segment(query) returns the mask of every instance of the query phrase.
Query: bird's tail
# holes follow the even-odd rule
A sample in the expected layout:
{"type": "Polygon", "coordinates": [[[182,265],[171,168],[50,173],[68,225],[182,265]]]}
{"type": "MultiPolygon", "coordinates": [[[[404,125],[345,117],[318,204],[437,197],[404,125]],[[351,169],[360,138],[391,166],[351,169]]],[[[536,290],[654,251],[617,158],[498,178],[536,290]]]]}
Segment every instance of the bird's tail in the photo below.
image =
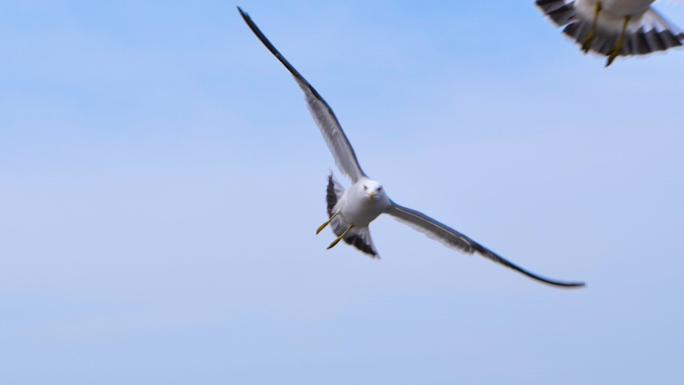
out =
{"type": "MultiPolygon", "coordinates": [[[[684,34],[673,24],[668,21],[651,7],[639,19],[635,18],[628,23],[623,44],[618,56],[645,55],[654,52],[667,50],[684,44],[684,34]]],[[[581,45],[582,45],[589,34],[593,23],[593,9],[584,9],[578,6],[577,1],[573,0],[537,0],[536,5],[557,27],[565,27],[562,33],[581,45]]],[[[599,17],[595,32],[595,36],[589,47],[589,51],[605,56],[609,56],[609,51],[616,45],[622,31],[623,19],[602,13],[599,17]]]]}

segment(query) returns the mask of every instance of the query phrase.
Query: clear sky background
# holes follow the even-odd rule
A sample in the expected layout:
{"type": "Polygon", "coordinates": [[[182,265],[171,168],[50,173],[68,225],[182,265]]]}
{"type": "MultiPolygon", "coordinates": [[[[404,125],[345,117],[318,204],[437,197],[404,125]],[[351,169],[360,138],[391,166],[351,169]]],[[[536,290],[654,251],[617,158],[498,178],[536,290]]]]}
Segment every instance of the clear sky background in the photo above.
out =
{"type": "MultiPolygon", "coordinates": [[[[683,383],[684,265],[684,50],[617,61],[607,70],[603,58],[583,55],[533,7],[533,1],[242,1],[3,1],[0,7],[0,384],[674,384],[683,383]],[[372,260],[344,244],[326,252],[333,237],[329,229],[315,237],[315,230],[325,219],[325,184],[330,168],[341,178],[292,78],[245,26],[234,5],[242,5],[269,38],[331,104],[350,138],[365,171],[384,185],[392,199],[441,220],[524,267],[551,278],[587,281],[585,290],[561,290],[538,283],[480,257],[457,253],[387,217],[380,217],[370,228],[383,260],[372,260]]],[[[684,5],[655,4],[670,20],[684,28],[684,5]]]]}

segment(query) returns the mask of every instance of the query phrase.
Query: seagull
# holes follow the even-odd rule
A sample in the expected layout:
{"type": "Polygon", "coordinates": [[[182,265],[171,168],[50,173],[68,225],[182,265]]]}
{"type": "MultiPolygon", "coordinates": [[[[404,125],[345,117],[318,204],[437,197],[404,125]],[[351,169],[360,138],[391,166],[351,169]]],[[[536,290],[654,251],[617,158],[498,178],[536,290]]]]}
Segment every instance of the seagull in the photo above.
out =
{"type": "Polygon", "coordinates": [[[684,34],[676,27],[659,14],[651,5],[655,0],[536,0],[536,6],[558,27],[564,27],[563,33],[581,45],[581,49],[584,53],[593,52],[607,57],[606,67],[610,66],[618,56],[645,55],[658,51],[664,51],[684,44],[684,34]]]}
{"type": "Polygon", "coordinates": [[[337,238],[328,246],[328,250],[343,240],[372,258],[380,258],[369,233],[369,224],[382,214],[387,214],[454,249],[470,254],[476,253],[536,280],[552,285],[571,288],[584,286],[584,282],[567,282],[547,279],[522,268],[512,263],[457,231],[417,211],[400,205],[392,201],[383,187],[378,181],[369,178],[362,170],[352,147],[332,109],[315,89],[285,58],[271,43],[247,14],[238,6],[241,16],[252,31],[273,55],[285,66],[304,93],[308,108],[327,144],[340,171],[351,179],[353,185],[347,190],[329,174],[326,196],[328,220],[317,229],[316,234],[320,233],[329,224],[337,238]]]}

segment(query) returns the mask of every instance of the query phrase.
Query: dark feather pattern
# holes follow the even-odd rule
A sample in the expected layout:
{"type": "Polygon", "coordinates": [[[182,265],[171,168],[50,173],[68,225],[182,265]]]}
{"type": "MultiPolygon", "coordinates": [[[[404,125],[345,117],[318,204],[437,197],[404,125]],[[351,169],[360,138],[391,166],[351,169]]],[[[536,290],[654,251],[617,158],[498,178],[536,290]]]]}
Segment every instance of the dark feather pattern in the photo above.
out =
{"type": "MultiPolygon", "coordinates": [[[[665,51],[671,48],[684,45],[684,34],[657,13],[654,9],[650,8],[644,15],[639,16],[641,25],[638,29],[629,31],[625,34],[622,48],[618,56],[646,55],[654,52],[665,51]]],[[[564,27],[563,34],[575,41],[581,46],[592,28],[592,20],[584,18],[575,9],[576,1],[556,0],[537,0],[535,4],[557,27],[564,27]]],[[[589,51],[608,57],[610,51],[616,44],[620,35],[619,31],[612,31],[601,28],[600,24],[595,30],[595,35],[589,51]]]]}
{"type": "Polygon", "coordinates": [[[335,189],[335,184],[332,173],[328,176],[328,183],[326,191],[326,196],[327,208],[328,218],[332,217],[332,211],[334,207],[337,203],[338,199],[335,189]]]}

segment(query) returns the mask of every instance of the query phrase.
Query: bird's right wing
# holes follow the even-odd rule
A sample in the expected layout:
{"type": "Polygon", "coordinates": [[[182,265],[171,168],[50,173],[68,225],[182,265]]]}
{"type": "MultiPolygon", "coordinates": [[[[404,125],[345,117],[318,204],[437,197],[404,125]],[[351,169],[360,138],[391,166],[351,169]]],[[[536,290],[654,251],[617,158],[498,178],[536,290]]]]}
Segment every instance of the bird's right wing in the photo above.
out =
{"type": "Polygon", "coordinates": [[[279,52],[270,42],[251,19],[248,14],[238,7],[240,14],[251,30],[266,47],[288,70],[304,93],[308,108],[315,122],[319,128],[328,146],[331,151],[336,164],[342,173],[350,177],[353,183],[361,178],[366,176],[361,169],[353,149],[333,111],[323,98],[319,94],[308,82],[279,52]]]}
{"type": "Polygon", "coordinates": [[[404,207],[392,202],[392,206],[388,209],[387,213],[399,221],[404,223],[451,248],[454,248],[465,253],[472,254],[476,252],[482,256],[521,273],[536,280],[552,285],[566,287],[581,287],[585,285],[583,282],[569,282],[553,280],[542,277],[518,266],[503,258],[479,244],[463,234],[431,218],[420,212],[404,207]]]}

